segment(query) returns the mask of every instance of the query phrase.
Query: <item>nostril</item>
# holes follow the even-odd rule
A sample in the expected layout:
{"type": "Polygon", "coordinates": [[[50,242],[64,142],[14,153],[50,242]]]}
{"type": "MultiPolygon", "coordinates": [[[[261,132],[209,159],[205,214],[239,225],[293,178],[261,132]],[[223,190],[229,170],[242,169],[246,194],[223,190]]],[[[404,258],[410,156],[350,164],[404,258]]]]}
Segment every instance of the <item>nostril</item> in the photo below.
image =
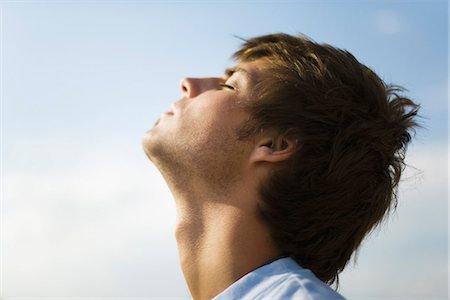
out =
{"type": "Polygon", "coordinates": [[[199,83],[197,78],[193,78],[187,77],[181,81],[181,87],[183,95],[188,98],[193,98],[197,96],[200,90],[199,89],[199,83]]]}
{"type": "Polygon", "coordinates": [[[186,81],[187,80],[183,79],[180,81],[180,85],[182,92],[187,92],[186,81]]]}
{"type": "Polygon", "coordinates": [[[197,93],[197,84],[195,83],[195,79],[187,77],[182,80],[181,87],[184,97],[191,98],[195,97],[197,93]]]}

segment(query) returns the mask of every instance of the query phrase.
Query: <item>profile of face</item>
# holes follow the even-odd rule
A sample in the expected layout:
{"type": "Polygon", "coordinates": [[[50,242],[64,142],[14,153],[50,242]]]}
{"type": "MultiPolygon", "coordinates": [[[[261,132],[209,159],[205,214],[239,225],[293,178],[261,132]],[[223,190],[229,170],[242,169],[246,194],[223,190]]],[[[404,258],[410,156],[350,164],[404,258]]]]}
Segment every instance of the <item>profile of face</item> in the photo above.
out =
{"type": "Polygon", "coordinates": [[[144,149],[147,155],[160,170],[168,181],[174,176],[182,176],[207,180],[213,183],[227,185],[231,180],[236,178],[245,166],[245,160],[251,149],[251,143],[238,140],[236,131],[249,118],[249,114],[238,104],[247,101],[251,101],[252,88],[260,75],[264,66],[263,61],[256,60],[251,62],[241,62],[233,68],[227,70],[224,78],[215,77],[201,78],[184,78],[181,82],[182,99],[173,104],[170,111],[163,114],[152,128],[146,132],[143,141],[144,149]]]}

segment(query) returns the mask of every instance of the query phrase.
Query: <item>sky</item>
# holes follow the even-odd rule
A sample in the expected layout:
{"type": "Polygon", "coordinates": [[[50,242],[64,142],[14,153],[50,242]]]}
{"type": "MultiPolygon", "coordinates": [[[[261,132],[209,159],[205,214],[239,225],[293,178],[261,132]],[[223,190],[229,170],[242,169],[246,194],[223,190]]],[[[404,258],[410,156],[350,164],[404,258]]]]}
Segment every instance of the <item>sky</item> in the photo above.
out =
{"type": "Polygon", "coordinates": [[[172,196],[161,176],[142,151],[141,141],[144,134],[170,105],[181,98],[180,81],[183,77],[221,76],[224,69],[233,65],[231,55],[242,44],[236,36],[246,38],[276,32],[303,33],[317,41],[346,49],[386,81],[404,86],[409,97],[420,103],[423,129],[419,129],[407,153],[408,168],[400,185],[399,202],[396,212],[366,239],[356,257],[341,275],[339,292],[348,299],[448,299],[448,3],[444,1],[330,1],[16,1],[0,1],[1,191],[0,299],[39,299],[191,299],[180,269],[174,234],[175,209],[172,196]]]}

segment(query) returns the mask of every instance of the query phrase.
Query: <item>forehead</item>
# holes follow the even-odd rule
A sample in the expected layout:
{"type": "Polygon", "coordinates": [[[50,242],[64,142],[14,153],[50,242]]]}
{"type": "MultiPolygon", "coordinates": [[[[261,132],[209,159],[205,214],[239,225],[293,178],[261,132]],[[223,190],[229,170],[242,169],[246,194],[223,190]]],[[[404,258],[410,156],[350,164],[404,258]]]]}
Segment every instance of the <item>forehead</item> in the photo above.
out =
{"type": "Polygon", "coordinates": [[[229,74],[233,72],[237,73],[245,79],[251,85],[256,84],[261,78],[264,74],[269,65],[268,61],[264,59],[257,59],[257,60],[245,62],[240,62],[232,68],[226,70],[229,74]]]}

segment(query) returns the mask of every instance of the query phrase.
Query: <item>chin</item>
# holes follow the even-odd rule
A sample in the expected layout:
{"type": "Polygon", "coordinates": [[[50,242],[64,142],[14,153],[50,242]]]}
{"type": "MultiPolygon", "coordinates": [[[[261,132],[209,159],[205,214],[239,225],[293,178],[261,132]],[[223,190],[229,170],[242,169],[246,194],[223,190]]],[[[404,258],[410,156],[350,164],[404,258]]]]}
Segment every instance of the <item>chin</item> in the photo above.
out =
{"type": "Polygon", "coordinates": [[[152,161],[151,148],[153,145],[152,136],[152,129],[151,129],[147,131],[142,138],[141,144],[144,151],[144,152],[149,159],[151,161],[152,161]]]}
{"type": "Polygon", "coordinates": [[[165,137],[163,133],[157,125],[144,134],[142,138],[142,146],[145,153],[149,160],[154,163],[159,160],[159,157],[165,154],[165,137]]]}

